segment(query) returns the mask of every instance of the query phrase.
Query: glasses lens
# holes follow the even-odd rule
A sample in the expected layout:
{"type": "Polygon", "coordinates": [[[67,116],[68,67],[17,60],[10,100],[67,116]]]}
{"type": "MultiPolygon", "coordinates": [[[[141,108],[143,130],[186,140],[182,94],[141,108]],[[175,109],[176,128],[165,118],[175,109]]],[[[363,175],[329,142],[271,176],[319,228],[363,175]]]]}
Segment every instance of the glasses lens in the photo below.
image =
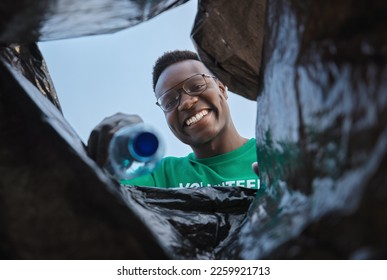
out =
{"type": "Polygon", "coordinates": [[[163,110],[166,111],[170,111],[174,109],[177,105],[179,101],[179,94],[177,90],[172,89],[163,94],[159,99],[158,102],[163,110]]]}
{"type": "Polygon", "coordinates": [[[183,87],[184,90],[187,94],[192,95],[198,95],[202,93],[206,88],[206,82],[204,77],[200,74],[201,75],[196,75],[190,78],[184,82],[183,87]]]}
{"type": "Polygon", "coordinates": [[[162,110],[167,111],[172,111],[178,106],[182,89],[189,95],[193,95],[192,96],[201,94],[205,90],[207,86],[205,78],[202,74],[198,74],[191,77],[184,82],[181,88],[176,89],[176,88],[171,89],[163,94],[158,100],[158,103],[162,109],[162,110]]]}

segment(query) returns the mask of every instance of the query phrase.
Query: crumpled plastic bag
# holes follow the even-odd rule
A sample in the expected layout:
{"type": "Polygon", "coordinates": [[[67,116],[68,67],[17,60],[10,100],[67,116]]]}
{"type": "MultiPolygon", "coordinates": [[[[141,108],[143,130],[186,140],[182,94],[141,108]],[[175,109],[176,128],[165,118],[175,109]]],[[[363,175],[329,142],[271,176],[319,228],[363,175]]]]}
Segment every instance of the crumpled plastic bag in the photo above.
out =
{"type": "Polygon", "coordinates": [[[217,259],[224,246],[228,246],[246,218],[248,208],[255,198],[256,190],[239,187],[208,187],[196,189],[164,189],[144,187],[124,187],[122,192],[128,202],[129,207],[136,213],[159,240],[161,245],[172,259],[217,259]]]}

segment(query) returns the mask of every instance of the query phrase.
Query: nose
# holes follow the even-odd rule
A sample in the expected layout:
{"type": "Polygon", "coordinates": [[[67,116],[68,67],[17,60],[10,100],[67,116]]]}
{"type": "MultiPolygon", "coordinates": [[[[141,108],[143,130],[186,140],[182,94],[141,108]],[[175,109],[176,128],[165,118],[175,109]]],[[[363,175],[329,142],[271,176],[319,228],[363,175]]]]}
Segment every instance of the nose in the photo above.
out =
{"type": "Polygon", "coordinates": [[[187,94],[184,92],[182,92],[180,98],[180,103],[178,107],[179,112],[180,111],[187,110],[191,108],[196,104],[198,100],[198,96],[191,96],[187,94]]]}

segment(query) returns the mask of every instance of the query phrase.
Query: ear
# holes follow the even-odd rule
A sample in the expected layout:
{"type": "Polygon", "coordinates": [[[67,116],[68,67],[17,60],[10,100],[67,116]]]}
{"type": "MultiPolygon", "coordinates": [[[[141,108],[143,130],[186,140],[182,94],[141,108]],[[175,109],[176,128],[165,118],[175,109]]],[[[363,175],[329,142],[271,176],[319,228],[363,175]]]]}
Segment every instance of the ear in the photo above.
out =
{"type": "Polygon", "coordinates": [[[227,86],[226,86],[219,80],[217,80],[218,88],[219,86],[220,91],[227,101],[228,97],[228,90],[227,86]]]}

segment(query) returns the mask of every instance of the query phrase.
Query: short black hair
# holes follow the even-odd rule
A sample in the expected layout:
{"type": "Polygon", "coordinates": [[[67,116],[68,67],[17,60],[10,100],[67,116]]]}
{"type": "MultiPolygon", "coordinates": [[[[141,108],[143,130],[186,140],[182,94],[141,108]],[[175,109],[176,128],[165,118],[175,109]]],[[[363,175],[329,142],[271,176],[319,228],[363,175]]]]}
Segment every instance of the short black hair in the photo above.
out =
{"type": "Polygon", "coordinates": [[[175,63],[186,60],[196,60],[200,61],[199,57],[195,52],[187,50],[175,50],[173,51],[165,52],[164,54],[157,59],[153,68],[153,89],[155,92],[155,88],[160,75],[167,67],[175,63]]]}

